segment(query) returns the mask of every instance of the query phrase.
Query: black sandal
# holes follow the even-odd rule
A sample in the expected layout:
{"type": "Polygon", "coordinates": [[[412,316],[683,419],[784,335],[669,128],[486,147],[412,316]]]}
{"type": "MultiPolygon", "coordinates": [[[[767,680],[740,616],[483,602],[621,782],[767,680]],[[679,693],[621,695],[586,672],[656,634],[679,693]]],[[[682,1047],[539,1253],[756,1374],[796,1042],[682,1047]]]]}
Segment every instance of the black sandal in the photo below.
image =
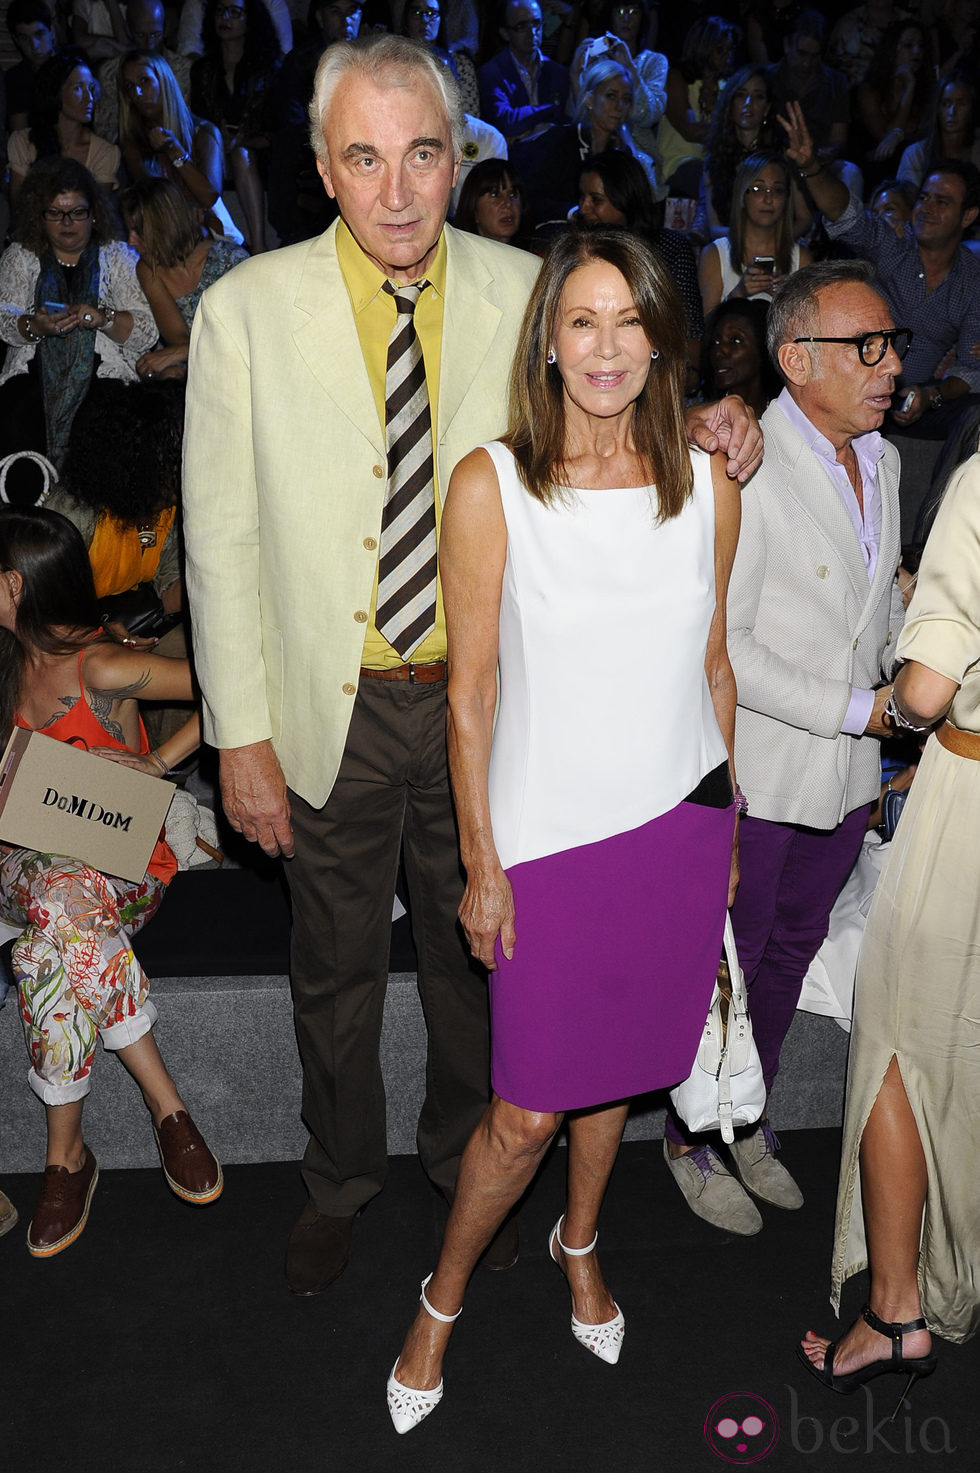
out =
{"type": "Polygon", "coordinates": [[[887,1359],[873,1361],[849,1373],[836,1375],[833,1368],[838,1342],[832,1342],[827,1345],[822,1366],[818,1367],[806,1354],[802,1346],[796,1346],[797,1357],[810,1373],[830,1390],[840,1394],[850,1394],[869,1381],[885,1374],[904,1373],[909,1378],[892,1418],[897,1414],[914,1380],[931,1374],[936,1370],[937,1358],[933,1353],[908,1359],[902,1355],[902,1335],[928,1329],[925,1319],[921,1317],[906,1323],[882,1321],[866,1304],[862,1311],[862,1316],[869,1327],[891,1341],[891,1356],[887,1359]]]}

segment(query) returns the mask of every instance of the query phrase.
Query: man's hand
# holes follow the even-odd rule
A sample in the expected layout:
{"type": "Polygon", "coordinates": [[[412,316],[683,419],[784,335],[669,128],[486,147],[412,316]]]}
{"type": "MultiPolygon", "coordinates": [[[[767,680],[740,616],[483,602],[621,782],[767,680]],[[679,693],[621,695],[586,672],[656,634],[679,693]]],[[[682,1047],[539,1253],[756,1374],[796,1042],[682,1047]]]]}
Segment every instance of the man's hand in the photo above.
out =
{"type": "Polygon", "coordinates": [[[232,827],[249,841],[258,843],[267,855],[291,858],[294,852],[290,807],[284,776],[270,741],[266,740],[238,748],[222,749],[220,753],[220,783],[224,810],[232,827]]]}
{"type": "Polygon", "coordinates": [[[786,100],[786,117],[777,114],[777,121],[784,130],[787,140],[783,155],[791,165],[806,172],[810,172],[818,161],[804,116],[803,110],[798,101],[786,100]]]}
{"type": "Polygon", "coordinates": [[[909,394],[915,394],[910,407],[906,410],[896,409],[892,411],[892,417],[898,425],[910,425],[918,421],[931,405],[931,396],[928,386],[912,385],[906,385],[901,389],[896,391],[896,399],[899,404],[903,404],[909,394]]]}
{"type": "Polygon", "coordinates": [[[889,738],[895,736],[895,729],[890,720],[886,723],[884,715],[884,707],[894,688],[890,684],[874,690],[874,704],[864,734],[884,738],[889,738]]]}
{"type": "Polygon", "coordinates": [[[688,439],[709,454],[721,449],[727,456],[726,472],[730,478],[744,484],[762,463],[764,447],[763,435],[755,414],[737,395],[729,395],[714,404],[692,406],[685,411],[685,423],[688,439]]]}

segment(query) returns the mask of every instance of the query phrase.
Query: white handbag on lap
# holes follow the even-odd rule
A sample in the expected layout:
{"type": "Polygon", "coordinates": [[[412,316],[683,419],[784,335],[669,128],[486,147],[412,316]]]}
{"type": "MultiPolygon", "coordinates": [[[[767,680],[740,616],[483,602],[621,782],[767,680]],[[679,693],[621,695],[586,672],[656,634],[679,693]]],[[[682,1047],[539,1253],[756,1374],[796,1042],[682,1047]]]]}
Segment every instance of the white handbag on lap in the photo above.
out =
{"type": "Polygon", "coordinates": [[[725,915],[724,952],[694,1065],[688,1078],[669,1092],[674,1108],[694,1135],[719,1129],[726,1144],[734,1140],[734,1128],[758,1122],[767,1100],[761,1065],[752,1030],[743,975],[738,961],[730,917],[725,915]]]}

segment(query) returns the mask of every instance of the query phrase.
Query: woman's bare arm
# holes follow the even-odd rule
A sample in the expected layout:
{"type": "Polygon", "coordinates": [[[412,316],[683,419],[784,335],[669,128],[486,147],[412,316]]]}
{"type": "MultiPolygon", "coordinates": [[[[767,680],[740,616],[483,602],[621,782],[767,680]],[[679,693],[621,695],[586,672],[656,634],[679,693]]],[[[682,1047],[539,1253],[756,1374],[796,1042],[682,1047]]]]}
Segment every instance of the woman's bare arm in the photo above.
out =
{"type": "MultiPolygon", "coordinates": [[[[736,787],[734,752],[735,715],[737,699],[736,683],[728,652],[726,607],[729,582],[739,534],[741,511],[740,488],[727,475],[723,456],[715,454],[711,464],[715,506],[715,540],[714,553],[716,602],[706,650],[705,670],[714,710],[728,753],[732,788],[736,787]]],[[[736,825],[733,845],[728,904],[733,902],[739,879],[738,850],[738,830],[736,825]]]]}
{"type": "Polygon", "coordinates": [[[474,956],[490,969],[494,968],[494,946],[498,933],[505,956],[512,957],[515,943],[513,901],[509,884],[497,856],[490,822],[488,772],[495,706],[499,612],[507,539],[499,487],[494,467],[486,450],[475,450],[453,472],[442,520],[440,544],[440,566],[447,624],[449,657],[449,700],[448,733],[449,764],[459,826],[461,855],[467,879],[459,914],[474,956]]]}

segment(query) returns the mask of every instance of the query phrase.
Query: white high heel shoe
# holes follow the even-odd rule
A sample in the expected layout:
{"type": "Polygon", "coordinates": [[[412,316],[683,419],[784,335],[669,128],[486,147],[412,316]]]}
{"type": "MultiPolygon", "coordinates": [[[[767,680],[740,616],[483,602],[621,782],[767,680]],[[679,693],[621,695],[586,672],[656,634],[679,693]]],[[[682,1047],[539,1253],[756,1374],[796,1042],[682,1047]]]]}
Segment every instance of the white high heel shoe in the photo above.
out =
{"type": "MultiPolygon", "coordinates": [[[[387,1382],[387,1403],[392,1422],[397,1433],[405,1434],[421,1423],[437,1406],[443,1397],[444,1387],[443,1379],[434,1389],[422,1390],[405,1386],[397,1380],[394,1373],[398,1363],[397,1358],[387,1382]]],[[[436,1310],[430,1303],[424,1291],[431,1279],[431,1274],[422,1281],[421,1287],[420,1302],[430,1316],[441,1323],[453,1324],[462,1312],[462,1307],[455,1314],[447,1315],[436,1310]]]]}
{"type": "MultiPolygon", "coordinates": [[[[571,1320],[572,1332],[577,1341],[606,1363],[614,1365],[618,1362],[625,1334],[625,1319],[617,1303],[616,1314],[611,1320],[598,1324],[589,1324],[579,1321],[572,1313],[571,1320]]],[[[598,1236],[597,1232],[589,1245],[581,1248],[570,1248],[561,1241],[560,1228],[564,1220],[564,1213],[555,1225],[549,1237],[549,1255],[560,1268],[554,1249],[555,1242],[568,1257],[583,1257],[594,1251],[598,1236]]]]}

